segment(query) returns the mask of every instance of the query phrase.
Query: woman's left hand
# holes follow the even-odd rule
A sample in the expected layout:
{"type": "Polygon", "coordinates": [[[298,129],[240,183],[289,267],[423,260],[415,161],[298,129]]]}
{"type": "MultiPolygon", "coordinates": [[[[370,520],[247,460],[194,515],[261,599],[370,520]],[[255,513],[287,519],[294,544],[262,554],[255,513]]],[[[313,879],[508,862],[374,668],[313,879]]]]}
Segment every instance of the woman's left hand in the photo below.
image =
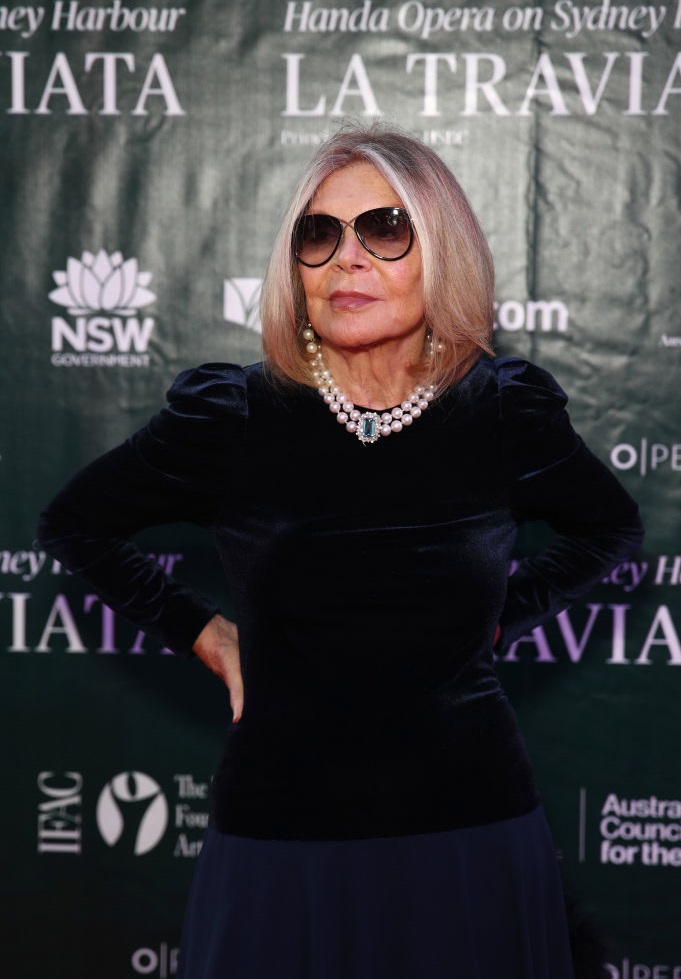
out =
{"type": "Polygon", "coordinates": [[[240,663],[238,632],[236,624],[220,615],[215,615],[202,630],[193,646],[193,651],[212,672],[222,679],[229,691],[234,723],[238,722],[243,712],[244,692],[240,663]]]}

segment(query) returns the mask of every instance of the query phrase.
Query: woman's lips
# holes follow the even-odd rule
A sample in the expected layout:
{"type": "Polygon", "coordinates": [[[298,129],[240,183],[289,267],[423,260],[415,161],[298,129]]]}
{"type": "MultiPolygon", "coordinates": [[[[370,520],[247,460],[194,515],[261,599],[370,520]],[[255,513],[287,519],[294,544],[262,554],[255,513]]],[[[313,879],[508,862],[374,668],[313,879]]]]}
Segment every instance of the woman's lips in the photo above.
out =
{"type": "Polygon", "coordinates": [[[348,310],[359,309],[376,301],[375,297],[366,294],[353,292],[335,292],[330,295],[329,300],[331,307],[336,310],[348,310]]]}

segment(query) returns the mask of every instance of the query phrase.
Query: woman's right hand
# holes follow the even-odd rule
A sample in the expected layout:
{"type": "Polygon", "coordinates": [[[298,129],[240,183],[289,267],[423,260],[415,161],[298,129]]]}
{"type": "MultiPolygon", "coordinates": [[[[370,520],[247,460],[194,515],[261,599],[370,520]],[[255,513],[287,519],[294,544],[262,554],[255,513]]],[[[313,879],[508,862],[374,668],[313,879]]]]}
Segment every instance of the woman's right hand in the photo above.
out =
{"type": "Polygon", "coordinates": [[[193,646],[193,650],[202,662],[224,682],[229,691],[234,723],[238,722],[243,712],[244,692],[240,664],[238,633],[236,624],[220,615],[215,615],[202,630],[193,646]]]}

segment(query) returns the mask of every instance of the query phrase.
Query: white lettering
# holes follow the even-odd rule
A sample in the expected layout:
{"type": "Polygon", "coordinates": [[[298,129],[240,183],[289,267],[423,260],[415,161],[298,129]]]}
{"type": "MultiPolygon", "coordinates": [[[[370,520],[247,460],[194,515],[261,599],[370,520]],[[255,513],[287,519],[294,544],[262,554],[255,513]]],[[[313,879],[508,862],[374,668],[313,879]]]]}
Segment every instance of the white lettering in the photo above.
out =
{"type": "Polygon", "coordinates": [[[48,104],[54,95],[63,95],[67,98],[68,104],[67,115],[84,115],[88,114],[79,94],[74,77],[65,53],[58,53],[55,58],[42,94],[41,100],[34,114],[39,115],[52,114],[48,104]],[[61,81],[61,86],[56,84],[58,77],[61,81]]]}
{"type": "Polygon", "coordinates": [[[626,615],[631,606],[620,604],[616,604],[608,606],[613,615],[611,649],[611,656],[606,662],[611,665],[629,665],[630,661],[626,657],[625,647],[626,633],[626,615]]]}
{"type": "Polygon", "coordinates": [[[439,61],[443,61],[449,66],[450,72],[454,73],[456,69],[456,58],[455,54],[419,53],[412,53],[407,56],[406,67],[407,73],[411,74],[414,68],[422,60],[424,64],[424,106],[420,116],[437,116],[441,114],[438,109],[437,96],[437,73],[439,61]]]}
{"type": "Polygon", "coordinates": [[[647,572],[648,566],[647,562],[623,562],[612,570],[603,580],[604,584],[613,584],[622,587],[625,592],[630,592],[636,589],[643,580],[647,572]]]}
{"type": "Polygon", "coordinates": [[[20,652],[18,653],[30,652],[26,638],[26,605],[29,597],[29,593],[10,593],[6,596],[0,592],[0,600],[6,597],[10,599],[11,605],[12,627],[12,638],[11,643],[7,648],[7,652],[20,652]]]}
{"type": "Polygon", "coordinates": [[[488,32],[493,30],[495,13],[493,6],[477,7],[453,6],[446,9],[426,5],[418,0],[410,0],[398,9],[398,25],[400,29],[409,33],[418,33],[421,40],[427,40],[435,33],[442,31],[450,33],[456,31],[464,32],[470,29],[476,32],[488,32]]]}
{"type": "Polygon", "coordinates": [[[667,115],[668,111],[666,107],[667,100],[671,94],[681,94],[681,87],[674,87],[673,83],[676,79],[677,74],[681,76],[681,54],[677,54],[676,58],[667,78],[662,94],[658,103],[652,113],[654,115],[667,115]]]}
{"type": "Polygon", "coordinates": [[[23,581],[32,581],[37,575],[46,563],[47,555],[44,551],[39,552],[34,550],[13,552],[9,550],[0,551],[0,574],[20,576],[23,581]]]}
{"type": "Polygon", "coordinates": [[[74,350],[81,352],[106,353],[114,349],[123,354],[129,353],[132,347],[137,353],[146,353],[154,327],[153,317],[144,317],[142,321],[135,317],[128,318],[96,316],[88,318],[80,316],[76,318],[75,328],[62,317],[52,317],[52,349],[56,354],[64,350],[64,341],[74,350]]]}
{"type": "Polygon", "coordinates": [[[563,97],[552,61],[547,53],[542,53],[539,57],[531,78],[528,88],[517,115],[531,115],[530,104],[533,98],[546,94],[550,99],[552,104],[551,115],[568,116],[569,112],[563,97]],[[540,87],[540,81],[543,77],[545,87],[540,87]]]}
{"type": "Polygon", "coordinates": [[[515,300],[508,300],[503,302],[494,304],[496,313],[494,325],[494,330],[501,329],[512,332],[524,329],[528,332],[534,332],[538,330],[542,332],[567,332],[568,328],[569,315],[568,308],[565,303],[559,300],[529,300],[523,303],[515,300]]]}
{"type": "Polygon", "coordinates": [[[90,72],[94,64],[101,59],[103,63],[103,104],[100,115],[119,115],[120,113],[117,107],[117,63],[120,59],[130,72],[134,72],[134,59],[133,54],[106,52],[93,52],[87,54],[85,58],[85,71],[90,72]]]}
{"type": "Polygon", "coordinates": [[[655,578],[655,584],[659,585],[664,583],[665,574],[669,576],[669,584],[674,585],[678,585],[681,578],[681,556],[674,556],[673,563],[668,570],[667,563],[670,559],[665,555],[661,555],[658,560],[655,578]]]}
{"type": "Polygon", "coordinates": [[[350,60],[335,103],[331,111],[331,116],[344,116],[343,105],[347,96],[356,96],[362,99],[364,106],[362,114],[366,116],[376,116],[381,114],[375,99],[361,55],[354,53],[350,60]],[[353,78],[356,82],[356,87],[351,87],[353,78]]]}
{"type": "Polygon", "coordinates": [[[67,652],[83,653],[87,651],[78,632],[77,627],[65,595],[60,594],[56,596],[55,600],[51,609],[44,629],[36,648],[36,652],[50,652],[49,641],[50,637],[55,634],[63,634],[67,641],[67,652]]]}
{"type": "Polygon", "coordinates": [[[594,95],[584,67],[585,53],[565,53],[570,65],[587,116],[595,114],[610,76],[614,64],[618,58],[618,54],[614,52],[605,52],[606,64],[594,95]]]}
{"type": "Polygon", "coordinates": [[[58,785],[51,784],[56,777],[54,772],[41,772],[38,776],[37,782],[39,790],[48,798],[39,804],[37,825],[38,829],[38,842],[37,849],[39,853],[80,853],[81,845],[81,816],[79,812],[82,800],[80,795],[83,783],[82,776],[76,772],[64,772],[66,784],[58,785]],[[75,806],[75,812],[68,811],[75,806]]]}
{"type": "Polygon", "coordinates": [[[668,607],[662,604],[658,609],[644,642],[639,656],[635,662],[640,665],[650,665],[649,652],[653,646],[663,646],[669,651],[669,665],[681,665],[681,643],[668,607]],[[660,637],[656,635],[658,630],[662,631],[660,637]]]}
{"type": "Polygon", "coordinates": [[[467,54],[463,55],[466,68],[465,73],[466,78],[464,108],[461,114],[465,116],[472,116],[480,114],[478,107],[478,93],[482,94],[497,116],[510,116],[510,111],[501,100],[496,90],[496,86],[506,75],[506,66],[503,58],[496,54],[486,53],[484,54],[467,54]],[[491,77],[481,82],[479,76],[479,68],[483,62],[490,63],[492,70],[491,77]]]}
{"type": "Polygon", "coordinates": [[[125,7],[121,0],[112,0],[111,4],[104,7],[87,6],[82,8],[77,0],[55,0],[52,12],[51,28],[53,31],[86,32],[109,30],[116,33],[128,30],[139,33],[143,31],[160,32],[171,32],[175,30],[180,19],[186,15],[186,9],[182,7],[165,8],[147,7],[125,7]]]}
{"type": "Polygon", "coordinates": [[[645,113],[642,107],[643,77],[643,59],[648,56],[648,52],[629,52],[625,54],[629,59],[629,95],[628,106],[624,113],[626,115],[644,115],[645,113]]]}
{"type": "MultiPolygon", "coordinates": [[[[61,52],[55,55],[37,107],[33,112],[37,115],[52,115],[54,99],[58,96],[66,99],[66,113],[70,115],[88,115],[90,111],[86,107],[80,94],[73,71],[65,53],[61,52]]],[[[186,115],[180,103],[166,63],[162,54],[153,55],[146,72],[139,96],[131,114],[143,116],[148,114],[147,103],[152,97],[160,97],[164,103],[164,114],[168,116],[181,116],[186,115]]],[[[121,115],[117,102],[118,64],[122,62],[131,74],[135,68],[134,56],[129,53],[91,52],[85,55],[83,70],[88,73],[101,62],[102,66],[102,86],[100,116],[121,115]]],[[[30,114],[31,110],[26,106],[26,77],[28,52],[11,51],[3,53],[10,59],[11,105],[5,110],[7,114],[18,115],[30,114]]]]}
{"type": "Polygon", "coordinates": [[[320,116],[324,115],[326,104],[325,96],[320,97],[315,107],[311,109],[301,109],[300,104],[300,63],[306,55],[300,54],[282,54],[286,62],[286,108],[282,112],[282,116],[294,116],[298,117],[309,116],[320,116]]]}
{"type": "Polygon", "coordinates": [[[131,114],[137,116],[149,115],[145,107],[147,100],[150,96],[159,96],[164,100],[166,108],[163,115],[172,116],[183,116],[185,113],[180,104],[164,58],[162,54],[156,53],[152,58],[136,105],[131,114]],[[155,79],[159,83],[156,88],[153,84],[155,79]]]}
{"type": "Polygon", "coordinates": [[[557,622],[565,644],[565,648],[571,662],[576,663],[580,662],[587,642],[590,637],[597,618],[603,606],[596,604],[586,606],[589,610],[589,616],[581,636],[578,641],[567,609],[557,615],[557,622]]]}
{"type": "Polygon", "coordinates": [[[636,6],[632,8],[622,5],[612,5],[610,0],[605,0],[597,6],[579,6],[571,0],[558,0],[554,4],[554,16],[550,24],[553,29],[564,32],[566,38],[573,39],[583,31],[629,31],[638,33],[644,38],[650,37],[660,26],[666,15],[666,7],[661,6],[658,12],[653,6],[636,6]]]}
{"type": "Polygon", "coordinates": [[[0,9],[0,30],[8,30],[19,34],[22,39],[31,38],[37,31],[45,16],[45,8],[37,6],[11,7],[3,5],[0,9]]]}
{"type": "Polygon", "coordinates": [[[544,20],[544,10],[538,7],[532,8],[512,7],[506,9],[502,15],[502,25],[505,30],[512,31],[539,31],[542,29],[544,20]]]}

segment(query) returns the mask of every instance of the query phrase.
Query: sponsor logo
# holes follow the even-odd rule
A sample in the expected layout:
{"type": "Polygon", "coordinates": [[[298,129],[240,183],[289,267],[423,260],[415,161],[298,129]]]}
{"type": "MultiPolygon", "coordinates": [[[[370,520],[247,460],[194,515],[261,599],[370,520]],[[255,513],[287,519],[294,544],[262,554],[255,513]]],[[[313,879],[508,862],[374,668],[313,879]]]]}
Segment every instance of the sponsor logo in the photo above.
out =
{"type": "Polygon", "coordinates": [[[610,450],[610,461],[614,468],[620,471],[635,470],[643,477],[658,470],[667,471],[681,472],[681,443],[665,443],[653,442],[644,436],[637,444],[619,443],[610,450]]]}
{"type": "Polygon", "coordinates": [[[468,131],[464,129],[438,129],[430,128],[422,130],[420,134],[422,140],[425,144],[435,148],[442,147],[459,147],[464,145],[467,140],[468,135],[468,131]]]}
{"type": "Polygon", "coordinates": [[[81,773],[68,771],[60,774],[53,772],[41,772],[36,780],[41,797],[38,807],[37,822],[37,852],[43,854],[80,854],[82,843],[81,812],[83,779],[81,773]]]}
{"type": "Polygon", "coordinates": [[[152,273],[140,271],[137,258],[124,259],[120,252],[107,253],[103,248],[96,255],[85,250],[80,259],[69,257],[65,270],[53,272],[53,277],[57,286],[48,296],[52,302],[65,308],[72,319],[54,315],[51,322],[52,364],[58,366],[148,366],[149,356],[147,350],[154,328],[154,318],[140,315],[141,308],[154,301],[157,297],[148,287],[152,273]]]}
{"type": "Polygon", "coordinates": [[[662,334],[658,345],[668,348],[674,347],[681,349],[681,335],[676,335],[662,334]]]}
{"type": "MultiPolygon", "coordinates": [[[[197,780],[192,773],[179,773],[172,776],[172,782],[164,787],[149,774],[136,770],[117,773],[100,789],[94,812],[83,807],[83,788],[87,780],[82,772],[40,772],[36,778],[40,796],[37,815],[37,851],[41,854],[60,854],[81,855],[83,851],[83,824],[96,827],[102,839],[107,846],[136,857],[146,855],[164,842],[164,851],[175,857],[197,857],[201,849],[203,834],[208,825],[208,810],[209,781],[197,780]]],[[[142,969],[148,966],[152,972],[151,958],[145,958],[144,950],[139,950],[142,969]]]]}
{"type": "Polygon", "coordinates": [[[158,783],[146,774],[137,771],[122,773],[114,777],[103,789],[98,800],[96,810],[96,821],[103,839],[112,848],[123,838],[127,820],[135,822],[133,851],[135,855],[142,855],[156,847],[164,835],[168,822],[168,806],[166,798],[158,783]]]}
{"type": "Polygon", "coordinates": [[[260,333],[261,327],[259,316],[259,303],[262,278],[229,278],[224,281],[223,310],[224,320],[260,333]]]}
{"type": "Polygon", "coordinates": [[[681,979],[681,964],[650,964],[633,961],[627,957],[616,963],[605,963],[604,967],[608,972],[608,979],[681,979]]]}
{"type": "Polygon", "coordinates": [[[568,308],[565,303],[559,300],[532,300],[524,301],[509,300],[502,302],[495,302],[495,316],[494,329],[510,332],[515,332],[523,330],[527,332],[556,332],[563,333],[567,331],[569,315],[568,308]]]}
{"type": "Polygon", "coordinates": [[[166,979],[177,974],[178,966],[179,948],[171,947],[166,943],[161,943],[157,949],[148,947],[137,948],[131,956],[131,964],[135,974],[139,975],[159,977],[157,979],[166,979]]]}
{"type": "MultiPolygon", "coordinates": [[[[515,332],[523,330],[527,332],[566,332],[568,328],[569,314],[567,305],[559,299],[550,300],[530,300],[524,301],[508,300],[501,302],[495,302],[495,314],[494,329],[509,332],[515,332]]],[[[261,328],[258,307],[262,282],[261,278],[229,278],[224,281],[223,306],[223,314],[226,321],[260,332],[261,328]]]]}
{"type": "Polygon", "coordinates": [[[137,258],[124,261],[121,252],[114,252],[109,256],[103,249],[96,256],[89,252],[84,252],[81,259],[68,258],[66,271],[54,272],[53,276],[58,287],[49,294],[49,298],[57,304],[67,307],[69,313],[76,315],[92,313],[99,310],[126,315],[134,314],[139,308],[152,302],[157,296],[146,288],[151,279],[151,273],[139,271],[137,258]]]}
{"type": "MultiPolygon", "coordinates": [[[[638,798],[622,797],[611,791],[598,804],[598,862],[604,865],[681,868],[681,800],[664,798],[654,795],[638,798]]],[[[581,787],[579,795],[579,859],[582,863],[587,861],[588,813],[589,802],[587,788],[581,787]]]]}

